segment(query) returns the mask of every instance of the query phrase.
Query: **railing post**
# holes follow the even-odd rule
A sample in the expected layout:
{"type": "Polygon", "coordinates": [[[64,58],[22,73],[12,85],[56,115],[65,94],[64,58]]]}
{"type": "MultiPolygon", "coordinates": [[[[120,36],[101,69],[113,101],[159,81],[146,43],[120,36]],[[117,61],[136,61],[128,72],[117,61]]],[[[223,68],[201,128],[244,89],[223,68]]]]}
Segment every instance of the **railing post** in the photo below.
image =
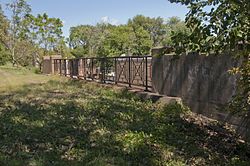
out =
{"type": "Polygon", "coordinates": [[[106,62],[105,64],[106,60],[105,58],[101,58],[101,68],[102,76],[101,80],[102,78],[101,82],[105,83],[105,78],[106,66],[106,62]]]}
{"type": "Polygon", "coordinates": [[[115,85],[116,84],[118,83],[117,76],[117,58],[114,58],[115,62],[115,71],[114,75],[115,73],[115,79],[114,77],[115,81],[115,85]]]}
{"type": "Polygon", "coordinates": [[[148,59],[147,58],[149,57],[145,57],[145,61],[146,71],[145,70],[146,74],[146,86],[145,91],[148,91],[148,59]]]}
{"type": "Polygon", "coordinates": [[[131,57],[129,57],[129,87],[131,87],[131,57]]]}
{"type": "Polygon", "coordinates": [[[54,67],[54,71],[53,74],[56,74],[56,60],[52,60],[54,64],[53,67],[54,67]]]}
{"type": "Polygon", "coordinates": [[[51,58],[52,62],[52,66],[53,70],[52,68],[52,74],[55,74],[56,72],[55,73],[56,69],[56,60],[51,58]]]}
{"type": "Polygon", "coordinates": [[[60,74],[59,72],[60,76],[62,74],[62,70],[61,59],[59,61],[60,65],[59,63],[60,70],[60,74]]]}
{"type": "Polygon", "coordinates": [[[77,65],[76,74],[77,78],[79,78],[79,72],[80,60],[78,59],[76,59],[76,67],[77,65]]]}
{"type": "Polygon", "coordinates": [[[72,76],[73,78],[76,74],[76,62],[75,64],[76,60],[74,59],[72,59],[72,76]]]}
{"type": "Polygon", "coordinates": [[[73,76],[73,69],[72,71],[73,65],[73,60],[70,59],[69,62],[69,66],[70,64],[69,69],[71,71],[69,71],[71,79],[73,76]]]}
{"type": "Polygon", "coordinates": [[[65,68],[64,72],[65,78],[67,75],[67,60],[65,58],[64,63],[64,70],[65,68]]]}
{"type": "Polygon", "coordinates": [[[73,78],[75,76],[76,78],[78,74],[77,69],[78,71],[78,66],[77,59],[73,59],[72,61],[73,73],[73,78]]]}
{"type": "Polygon", "coordinates": [[[56,67],[57,71],[56,74],[59,74],[59,62],[58,64],[59,60],[56,60],[56,67]]]}
{"type": "Polygon", "coordinates": [[[87,73],[87,70],[86,65],[87,67],[86,63],[86,58],[82,59],[83,61],[83,74],[85,81],[87,78],[86,73],[87,75],[86,71],[87,73]]]}
{"type": "Polygon", "coordinates": [[[54,67],[54,73],[52,74],[56,74],[56,68],[57,67],[56,62],[58,61],[54,60],[53,59],[54,67]]]}
{"type": "Polygon", "coordinates": [[[94,80],[94,72],[93,74],[94,70],[94,58],[91,58],[91,79],[94,80]]]}

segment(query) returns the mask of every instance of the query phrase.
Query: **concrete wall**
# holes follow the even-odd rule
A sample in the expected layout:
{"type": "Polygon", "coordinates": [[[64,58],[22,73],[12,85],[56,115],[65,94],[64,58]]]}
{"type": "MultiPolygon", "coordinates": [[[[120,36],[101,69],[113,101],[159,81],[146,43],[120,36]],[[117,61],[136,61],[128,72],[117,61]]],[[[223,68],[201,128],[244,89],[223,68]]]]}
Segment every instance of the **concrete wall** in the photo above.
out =
{"type": "Polygon", "coordinates": [[[159,57],[153,57],[152,64],[153,62],[153,68],[152,72],[153,80],[153,88],[155,92],[169,96],[177,97],[181,97],[185,104],[186,104],[195,112],[217,119],[225,119],[228,115],[223,112],[218,110],[229,101],[235,93],[236,89],[236,76],[229,74],[228,71],[233,67],[239,66],[240,62],[227,55],[213,56],[209,56],[193,54],[189,54],[184,56],[180,56],[180,58],[176,58],[176,56],[170,55],[166,55],[159,57]]]}
{"type": "Polygon", "coordinates": [[[45,74],[51,74],[52,72],[52,65],[51,58],[48,56],[46,56],[45,58],[44,56],[42,68],[42,73],[45,74]]]}
{"type": "Polygon", "coordinates": [[[157,56],[152,58],[152,82],[154,91],[164,95],[176,97],[181,97],[183,102],[190,107],[192,111],[223,122],[227,122],[235,126],[237,132],[247,140],[250,141],[250,118],[241,118],[224,111],[221,108],[231,100],[236,91],[237,81],[237,76],[229,74],[228,71],[234,67],[240,66],[241,62],[227,55],[214,56],[216,55],[209,56],[193,54],[189,54],[178,58],[172,55],[157,56]]]}
{"type": "Polygon", "coordinates": [[[54,74],[54,59],[59,59],[63,57],[60,55],[54,55],[52,56],[44,56],[43,58],[42,69],[42,73],[45,74],[54,74]]]}

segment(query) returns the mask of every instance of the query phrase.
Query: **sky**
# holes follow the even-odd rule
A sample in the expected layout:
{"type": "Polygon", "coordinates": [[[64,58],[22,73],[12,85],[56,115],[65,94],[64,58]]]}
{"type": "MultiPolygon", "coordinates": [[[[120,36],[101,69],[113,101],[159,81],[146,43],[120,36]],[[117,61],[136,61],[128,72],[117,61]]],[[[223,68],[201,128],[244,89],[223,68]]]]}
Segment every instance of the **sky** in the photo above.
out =
{"type": "MultiPolygon", "coordinates": [[[[63,30],[64,36],[68,37],[70,27],[80,25],[89,24],[94,25],[99,22],[108,22],[115,25],[127,23],[128,19],[140,14],[151,17],[161,17],[166,19],[173,16],[177,16],[184,20],[185,15],[188,11],[186,7],[179,4],[173,4],[166,0],[26,0],[31,5],[33,14],[36,15],[40,13],[47,13],[50,17],[54,17],[59,18],[63,21],[64,25],[63,30]]],[[[7,16],[8,13],[3,5],[12,1],[10,0],[0,0],[1,5],[2,5],[5,12],[7,16]]]]}

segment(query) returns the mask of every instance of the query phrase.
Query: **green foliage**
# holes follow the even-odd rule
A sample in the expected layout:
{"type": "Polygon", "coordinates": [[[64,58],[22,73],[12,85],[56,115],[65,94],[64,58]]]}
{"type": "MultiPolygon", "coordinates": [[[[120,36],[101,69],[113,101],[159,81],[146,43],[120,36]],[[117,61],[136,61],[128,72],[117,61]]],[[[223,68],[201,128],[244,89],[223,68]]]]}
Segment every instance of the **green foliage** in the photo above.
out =
{"type": "Polygon", "coordinates": [[[71,27],[70,32],[70,39],[69,45],[70,43],[71,48],[73,48],[72,54],[76,57],[91,56],[101,56],[99,57],[107,56],[107,51],[105,48],[105,41],[109,33],[109,30],[112,26],[110,24],[100,23],[95,26],[86,25],[82,25],[75,27],[71,27]]]}
{"type": "Polygon", "coordinates": [[[36,74],[42,74],[42,71],[38,68],[32,68],[33,72],[36,74]]]}
{"type": "Polygon", "coordinates": [[[73,58],[73,54],[72,56],[70,48],[66,45],[68,44],[68,39],[64,39],[62,36],[60,39],[58,39],[56,47],[54,48],[54,52],[60,55],[62,55],[63,58],[73,58]]]}
{"type": "Polygon", "coordinates": [[[242,49],[249,51],[250,47],[249,43],[250,29],[249,9],[250,5],[250,1],[248,0],[234,1],[236,0],[211,0],[207,1],[199,0],[195,1],[189,0],[169,0],[172,2],[181,3],[187,5],[190,10],[186,16],[186,20],[187,26],[193,31],[189,39],[190,43],[189,49],[193,50],[193,45],[199,45],[199,51],[206,52],[219,52],[227,50],[233,50],[237,49],[239,44],[242,43],[242,49]]]}
{"type": "Polygon", "coordinates": [[[61,40],[62,36],[62,25],[63,27],[62,21],[58,18],[51,18],[45,13],[43,14],[38,14],[37,17],[35,17],[31,15],[29,16],[30,26],[32,33],[31,32],[32,38],[34,43],[38,44],[40,47],[41,48],[43,48],[45,52],[53,49],[56,48],[56,47],[61,40]]]}
{"type": "Polygon", "coordinates": [[[142,15],[138,15],[128,21],[128,25],[133,27],[133,29],[137,29],[137,28],[141,27],[146,31],[149,33],[151,42],[153,47],[160,46],[162,45],[162,42],[165,37],[166,31],[166,24],[164,24],[164,19],[160,17],[156,18],[154,18],[146,17],[142,15]]]}
{"type": "Polygon", "coordinates": [[[3,45],[0,45],[0,65],[4,65],[10,60],[10,56],[8,52],[6,51],[3,45]]]}
{"type": "Polygon", "coordinates": [[[105,42],[105,48],[110,56],[115,56],[124,54],[129,55],[132,51],[131,46],[132,48],[133,39],[132,28],[125,25],[119,25],[121,26],[113,27],[111,30],[111,34],[110,32],[105,42]]]}
{"type": "Polygon", "coordinates": [[[164,41],[164,44],[173,47],[176,54],[179,54],[185,52],[187,47],[189,43],[187,41],[190,35],[190,31],[186,26],[186,24],[177,17],[172,17],[168,19],[167,23],[168,27],[168,31],[167,36],[164,41]]]}
{"type": "Polygon", "coordinates": [[[124,25],[118,25],[116,26],[105,23],[101,23],[94,26],[86,25],[82,25],[75,27],[71,27],[70,34],[70,40],[69,44],[72,49],[72,53],[75,57],[98,56],[104,57],[107,56],[134,55],[140,56],[150,54],[150,49],[153,47],[167,45],[177,47],[176,51],[180,51],[185,46],[181,45],[188,34],[189,36],[189,31],[181,20],[176,17],[169,18],[169,22],[165,23],[163,18],[159,17],[155,18],[146,17],[142,15],[138,15],[133,18],[128,20],[128,23],[124,25]]]}
{"type": "Polygon", "coordinates": [[[217,165],[249,164],[249,146],[245,143],[240,142],[233,132],[227,129],[216,122],[210,121],[206,119],[203,122],[202,117],[198,118],[181,105],[175,104],[162,107],[149,101],[143,101],[128,91],[119,91],[96,84],[83,81],[70,80],[62,78],[37,75],[26,70],[7,67],[0,67],[0,73],[4,75],[8,75],[8,80],[0,79],[0,148],[0,165],[105,165],[217,165]],[[8,88],[9,84],[13,86],[8,88]]]}
{"type": "Polygon", "coordinates": [[[73,48],[72,54],[76,57],[80,57],[90,53],[90,52],[93,42],[92,38],[94,38],[94,27],[89,25],[83,26],[85,25],[80,25],[82,26],[72,27],[70,28],[70,32],[69,43],[71,48],[73,48]]]}
{"type": "Polygon", "coordinates": [[[1,4],[0,6],[0,65],[2,65],[6,64],[6,63],[9,59],[9,53],[7,49],[7,39],[8,33],[9,23],[6,17],[5,17],[3,12],[2,9],[1,4]]]}
{"type": "Polygon", "coordinates": [[[62,54],[64,50],[65,46],[65,44],[62,38],[62,27],[63,25],[61,20],[57,18],[51,18],[45,13],[43,14],[38,14],[37,17],[36,17],[32,15],[28,15],[26,21],[28,25],[29,33],[28,32],[29,42],[33,48],[27,49],[33,52],[28,56],[32,59],[30,62],[33,60],[33,63],[35,63],[39,65],[40,71],[44,55],[45,56],[48,56],[51,52],[56,53],[58,52],[62,54]]]}
{"type": "Polygon", "coordinates": [[[200,0],[192,1],[194,0],[170,0],[170,2],[181,3],[187,5],[190,11],[188,13],[186,17],[186,25],[190,28],[191,32],[190,36],[185,39],[184,42],[185,44],[182,51],[192,51],[210,53],[225,53],[232,52],[236,58],[243,60],[242,65],[234,72],[240,74],[240,78],[238,82],[237,94],[233,99],[230,105],[233,111],[241,114],[243,113],[245,118],[250,118],[250,92],[249,83],[250,71],[250,19],[249,15],[250,1],[248,0],[243,0],[239,1],[233,0],[210,0],[206,1],[200,0]]]}
{"type": "Polygon", "coordinates": [[[10,20],[6,19],[1,9],[0,10],[0,29],[1,61],[8,55],[13,65],[22,66],[35,66],[41,68],[43,56],[47,55],[52,52],[55,54],[61,53],[64,57],[69,56],[69,51],[66,47],[66,45],[62,37],[62,21],[57,18],[50,18],[46,13],[42,14],[38,14],[37,17],[31,15],[31,7],[26,0],[14,0],[7,4],[7,6],[10,12],[10,20]]]}
{"type": "Polygon", "coordinates": [[[150,36],[148,32],[141,27],[134,28],[133,26],[133,35],[134,33],[133,38],[134,38],[132,46],[132,52],[133,52],[132,54],[140,56],[141,55],[148,55],[150,51],[150,50],[152,47],[152,41],[150,40],[150,36]]]}
{"type": "Polygon", "coordinates": [[[15,57],[16,61],[15,59],[16,64],[24,67],[32,66],[35,62],[34,55],[36,52],[34,45],[30,41],[26,40],[22,40],[17,42],[16,42],[15,46],[15,50],[18,50],[18,53],[16,53],[15,57]]]}
{"type": "MultiPolygon", "coordinates": [[[[2,38],[0,41],[0,65],[4,65],[5,64],[10,60],[10,56],[9,52],[6,47],[5,44],[6,43],[1,42],[2,39],[5,40],[2,38]]],[[[1,28],[0,26],[0,30],[1,32],[1,28]]]]}
{"type": "Polygon", "coordinates": [[[22,41],[27,39],[28,27],[27,20],[26,22],[27,17],[31,11],[30,5],[28,4],[27,4],[26,0],[15,0],[8,4],[7,4],[9,11],[10,9],[11,16],[10,23],[10,27],[9,29],[10,33],[8,39],[8,48],[11,52],[11,57],[12,63],[13,65],[17,65],[20,58],[21,57],[22,57],[19,53],[20,50],[19,50],[16,48],[18,44],[22,43],[22,41]]]}
{"type": "Polygon", "coordinates": [[[229,104],[229,105],[228,109],[243,116],[244,117],[249,118],[250,116],[250,78],[250,58],[248,59],[243,61],[243,63],[241,67],[232,69],[231,72],[234,74],[240,74],[241,76],[238,83],[237,92],[233,99],[229,104]]]}
{"type": "Polygon", "coordinates": [[[184,38],[176,37],[171,37],[184,34],[186,35],[188,31],[184,23],[177,19],[177,22],[173,22],[165,23],[163,18],[154,18],[146,17],[142,15],[138,15],[133,18],[129,20],[127,24],[115,26],[113,25],[102,23],[98,24],[95,26],[86,25],[82,25],[75,27],[71,27],[70,34],[70,41],[69,43],[72,49],[72,53],[75,57],[92,56],[119,56],[124,54],[127,55],[138,55],[138,56],[150,54],[150,49],[153,47],[165,45],[167,44],[173,46],[177,45],[184,38]]]}

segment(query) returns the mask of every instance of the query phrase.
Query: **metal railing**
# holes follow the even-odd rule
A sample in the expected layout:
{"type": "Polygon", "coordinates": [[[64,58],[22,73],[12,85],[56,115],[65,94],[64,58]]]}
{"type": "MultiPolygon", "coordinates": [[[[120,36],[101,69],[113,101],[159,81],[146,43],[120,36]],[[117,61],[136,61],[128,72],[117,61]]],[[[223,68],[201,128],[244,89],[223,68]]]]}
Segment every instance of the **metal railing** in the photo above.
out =
{"type": "Polygon", "coordinates": [[[126,84],[130,87],[134,86],[139,87],[144,87],[147,92],[152,88],[152,56],[130,56],[128,57],[118,57],[96,58],[90,58],[68,59],[54,59],[54,73],[75,78],[98,81],[103,83],[126,84]]]}

